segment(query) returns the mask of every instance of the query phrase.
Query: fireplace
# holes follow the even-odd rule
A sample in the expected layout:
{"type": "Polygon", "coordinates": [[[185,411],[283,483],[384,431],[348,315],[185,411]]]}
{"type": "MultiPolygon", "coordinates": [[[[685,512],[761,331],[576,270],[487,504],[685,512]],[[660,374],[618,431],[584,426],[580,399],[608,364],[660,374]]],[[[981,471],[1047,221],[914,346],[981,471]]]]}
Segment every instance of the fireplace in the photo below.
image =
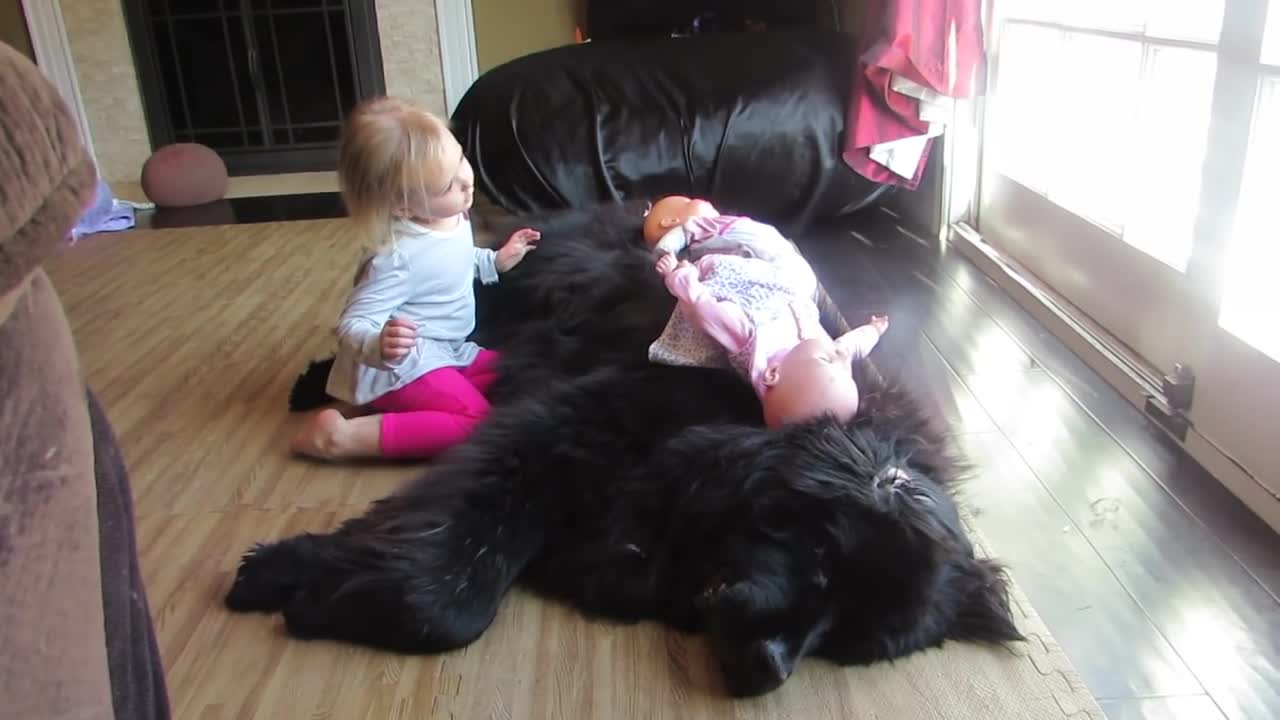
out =
{"type": "Polygon", "coordinates": [[[816,27],[836,29],[841,27],[842,11],[841,0],[688,0],[586,0],[588,35],[595,41],[634,37],[683,35],[764,30],[793,27],[816,27]]]}
{"type": "Polygon", "coordinates": [[[333,170],[336,165],[336,142],[343,117],[358,100],[385,92],[381,55],[373,0],[123,0],[152,148],[174,142],[198,142],[213,148],[224,160],[231,175],[333,170]]]}

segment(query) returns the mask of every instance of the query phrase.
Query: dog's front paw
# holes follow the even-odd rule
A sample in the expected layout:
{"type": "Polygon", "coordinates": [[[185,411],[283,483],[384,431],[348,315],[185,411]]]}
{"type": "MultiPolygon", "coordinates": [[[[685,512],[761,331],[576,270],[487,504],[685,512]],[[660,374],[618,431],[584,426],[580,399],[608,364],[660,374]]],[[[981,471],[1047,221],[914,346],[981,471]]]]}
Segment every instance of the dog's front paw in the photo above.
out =
{"type": "Polygon", "coordinates": [[[258,544],[243,555],[231,587],[224,599],[225,607],[236,612],[277,612],[285,607],[296,589],[295,574],[282,568],[272,567],[279,564],[274,558],[276,547],[258,544]]]}

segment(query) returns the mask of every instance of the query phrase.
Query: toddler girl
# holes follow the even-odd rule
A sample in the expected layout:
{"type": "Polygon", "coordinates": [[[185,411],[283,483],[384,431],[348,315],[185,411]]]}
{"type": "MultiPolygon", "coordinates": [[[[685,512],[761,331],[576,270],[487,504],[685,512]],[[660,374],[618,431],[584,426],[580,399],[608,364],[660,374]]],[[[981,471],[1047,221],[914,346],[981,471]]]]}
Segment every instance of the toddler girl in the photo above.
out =
{"type": "Polygon", "coordinates": [[[358,234],[367,243],[354,286],[336,327],[338,347],[326,391],[337,399],[381,413],[348,419],[332,408],[319,412],[296,434],[290,447],[296,452],[326,459],[365,457],[428,459],[465,439],[490,410],[484,392],[495,377],[496,354],[467,340],[475,325],[474,277],[489,285],[514,266],[532,249],[540,234],[527,228],[516,231],[499,251],[475,247],[467,211],[473,202],[474,173],[447,125],[434,115],[403,100],[383,97],[360,103],[345,120],[339,143],[338,173],[343,199],[358,234]]]}

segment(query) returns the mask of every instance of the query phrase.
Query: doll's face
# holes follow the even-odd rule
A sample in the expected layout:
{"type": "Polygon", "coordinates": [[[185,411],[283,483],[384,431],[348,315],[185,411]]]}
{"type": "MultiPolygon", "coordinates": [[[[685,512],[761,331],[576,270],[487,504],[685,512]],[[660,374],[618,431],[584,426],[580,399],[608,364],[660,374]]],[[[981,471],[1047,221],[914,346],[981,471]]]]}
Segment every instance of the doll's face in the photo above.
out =
{"type": "Polygon", "coordinates": [[[644,236],[647,246],[652,248],[666,232],[694,217],[715,217],[720,214],[712,204],[704,200],[675,195],[662,197],[655,202],[646,215],[644,223],[644,236]]]}
{"type": "Polygon", "coordinates": [[[763,406],[766,424],[773,428],[791,422],[803,421],[829,412],[842,421],[852,418],[858,407],[859,399],[858,388],[852,376],[852,355],[848,348],[824,336],[803,341],[788,352],[781,362],[766,369],[764,381],[768,388],[763,399],[763,406]]]}

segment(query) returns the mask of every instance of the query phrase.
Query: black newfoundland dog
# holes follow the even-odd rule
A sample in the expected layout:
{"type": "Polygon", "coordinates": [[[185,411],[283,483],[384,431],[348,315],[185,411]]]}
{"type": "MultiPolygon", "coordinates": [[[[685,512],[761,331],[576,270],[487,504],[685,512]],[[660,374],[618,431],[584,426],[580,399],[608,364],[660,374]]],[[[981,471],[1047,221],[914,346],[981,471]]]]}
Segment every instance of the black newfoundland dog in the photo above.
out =
{"type": "Polygon", "coordinates": [[[853,665],[894,658],[952,639],[995,643],[1020,639],[1009,612],[1006,580],[998,563],[975,557],[952,499],[962,470],[940,434],[907,395],[868,371],[864,410],[852,424],[818,421],[771,433],[762,428],[758,404],[748,386],[727,372],[649,365],[644,348],[660,332],[673,306],[640,244],[636,205],[541,217],[542,246],[497,286],[481,290],[480,339],[506,353],[493,414],[474,434],[420,477],[329,534],[304,534],[248,550],[225,602],[236,611],[282,612],[289,633],[299,638],[327,638],[408,653],[437,653],[469,644],[487,629],[508,589],[518,582],[594,615],[625,622],[651,618],[708,636],[729,693],[741,696],[765,693],[781,685],[805,655],[853,665]]]}

